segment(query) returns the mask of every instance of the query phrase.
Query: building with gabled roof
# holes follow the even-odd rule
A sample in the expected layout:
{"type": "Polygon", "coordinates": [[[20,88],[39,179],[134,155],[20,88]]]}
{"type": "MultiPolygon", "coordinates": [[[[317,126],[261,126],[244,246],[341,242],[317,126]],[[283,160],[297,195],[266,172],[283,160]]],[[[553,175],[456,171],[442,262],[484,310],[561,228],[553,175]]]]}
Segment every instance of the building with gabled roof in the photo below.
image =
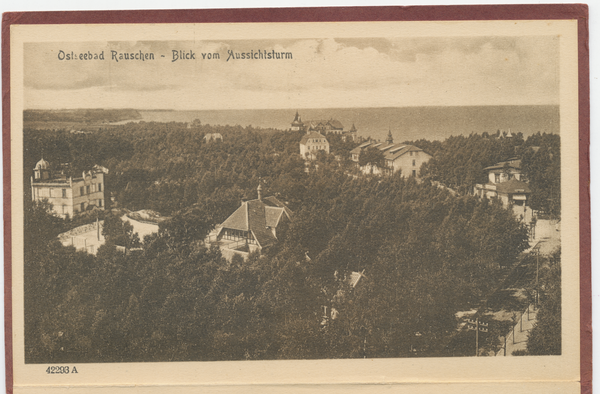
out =
{"type": "Polygon", "coordinates": [[[488,178],[489,182],[485,184],[476,184],[474,192],[476,196],[491,198],[496,198],[500,199],[505,207],[511,207],[515,214],[521,215],[526,222],[530,222],[532,211],[527,209],[529,197],[531,193],[531,189],[525,181],[525,177],[521,169],[521,160],[517,158],[512,158],[507,160],[485,168],[484,170],[488,172],[488,178]]]}
{"type": "Polygon", "coordinates": [[[354,141],[357,139],[357,130],[354,123],[349,131],[345,131],[343,125],[339,120],[331,118],[329,119],[318,119],[302,121],[301,117],[297,110],[295,116],[291,124],[291,131],[305,131],[307,134],[314,131],[323,134],[338,134],[342,136],[343,140],[350,138],[354,141]]]}
{"type": "Polygon", "coordinates": [[[387,174],[400,173],[403,177],[418,176],[418,172],[422,164],[427,162],[433,157],[416,146],[393,142],[391,131],[389,131],[386,142],[380,142],[373,140],[367,141],[350,151],[352,161],[358,163],[360,159],[360,155],[367,149],[379,149],[383,154],[385,162],[385,168],[378,168],[369,164],[360,168],[366,174],[387,174]]]}
{"type": "Polygon", "coordinates": [[[304,159],[315,160],[317,151],[323,151],[330,154],[330,146],[325,136],[315,131],[310,131],[301,138],[300,145],[300,154],[304,159]]]}
{"type": "Polygon", "coordinates": [[[344,127],[341,122],[332,118],[328,120],[319,119],[315,120],[309,120],[304,122],[304,126],[307,131],[316,131],[321,132],[342,134],[344,127]]]}
{"type": "Polygon", "coordinates": [[[487,171],[490,184],[491,183],[499,183],[508,181],[514,179],[521,181],[525,181],[523,173],[521,169],[521,159],[515,157],[504,161],[499,162],[491,166],[484,168],[484,171],[487,171]]]}
{"type": "Polygon", "coordinates": [[[292,211],[274,196],[261,198],[261,189],[259,185],[257,199],[242,202],[239,208],[235,211],[216,229],[213,243],[218,244],[226,257],[232,257],[234,253],[246,257],[248,253],[261,250],[272,246],[278,241],[277,230],[283,223],[290,222],[292,218],[292,211]]]}

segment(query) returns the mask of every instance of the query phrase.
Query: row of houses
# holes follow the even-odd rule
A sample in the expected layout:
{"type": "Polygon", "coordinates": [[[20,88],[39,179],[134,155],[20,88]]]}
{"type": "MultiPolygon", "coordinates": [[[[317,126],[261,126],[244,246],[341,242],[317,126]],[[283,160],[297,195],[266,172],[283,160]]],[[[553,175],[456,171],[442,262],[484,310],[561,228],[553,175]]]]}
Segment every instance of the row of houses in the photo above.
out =
{"type": "MultiPolygon", "coordinates": [[[[420,167],[433,157],[416,146],[394,142],[391,130],[389,130],[386,140],[382,142],[371,140],[362,143],[350,152],[350,159],[357,164],[363,173],[380,175],[391,174],[399,174],[404,177],[418,177],[420,167]],[[370,149],[375,149],[383,154],[383,166],[372,163],[359,164],[361,156],[370,149]]],[[[475,185],[475,196],[491,198],[499,198],[506,207],[510,207],[528,223],[531,219],[532,211],[527,209],[531,189],[525,179],[521,169],[521,160],[517,158],[512,158],[484,169],[488,174],[488,183],[475,185]]],[[[315,159],[318,151],[330,153],[330,145],[325,136],[320,132],[343,132],[343,126],[338,120],[302,122],[297,111],[292,126],[292,130],[302,130],[306,131],[300,142],[300,155],[309,160],[315,159]]],[[[512,138],[511,130],[498,133],[501,138],[512,138]]],[[[353,124],[352,130],[356,130],[353,124]]]]}
{"type": "MultiPolygon", "coordinates": [[[[271,246],[277,242],[277,230],[280,225],[292,220],[292,211],[274,196],[262,198],[259,185],[256,199],[242,202],[239,208],[226,220],[217,229],[209,238],[207,242],[217,244],[223,251],[227,250],[230,256],[237,254],[244,256],[271,246]]],[[[63,174],[54,174],[48,162],[42,158],[35,166],[31,180],[32,195],[33,201],[46,199],[53,205],[54,215],[61,217],[73,216],[92,208],[104,209],[104,175],[109,171],[98,167],[83,173],[81,178],[68,178],[63,174]]],[[[371,140],[362,143],[350,152],[350,159],[366,174],[399,174],[404,177],[418,177],[420,167],[433,157],[418,147],[408,144],[394,142],[390,129],[386,139],[382,142],[371,140]],[[361,163],[361,156],[370,151],[376,152],[383,161],[378,163],[361,163]]],[[[529,222],[532,211],[527,208],[531,191],[521,170],[521,161],[516,157],[484,169],[488,174],[488,183],[475,185],[475,194],[481,197],[498,198],[509,208],[529,222]]],[[[330,146],[324,133],[345,134],[343,126],[339,121],[333,119],[302,122],[297,111],[291,129],[306,131],[300,142],[300,154],[307,159],[314,159],[319,151],[330,153],[330,146]]],[[[205,135],[205,142],[222,141],[223,137],[219,133],[205,135]]],[[[350,133],[357,133],[354,124],[350,133]]]]}
{"type": "Polygon", "coordinates": [[[394,143],[392,135],[390,130],[385,142],[372,141],[368,141],[358,146],[350,152],[352,161],[360,163],[360,156],[370,149],[375,149],[383,154],[384,166],[380,167],[372,163],[367,163],[359,167],[364,174],[376,174],[380,175],[389,174],[399,174],[404,177],[412,176],[417,177],[421,165],[429,161],[432,156],[422,150],[422,149],[412,145],[400,143],[394,143]]]}
{"type": "MultiPolygon", "coordinates": [[[[385,142],[379,142],[374,140],[370,140],[359,145],[350,152],[350,159],[358,164],[360,161],[360,156],[370,149],[376,149],[383,154],[384,160],[384,166],[379,166],[374,163],[368,163],[359,167],[363,173],[380,175],[387,174],[394,174],[398,173],[405,177],[411,176],[418,177],[418,171],[422,164],[426,163],[432,156],[415,146],[407,144],[394,143],[392,135],[390,130],[385,142]]],[[[319,151],[330,154],[330,145],[325,135],[320,132],[310,128],[305,128],[306,133],[302,138],[300,142],[300,155],[307,160],[315,160],[319,151]]],[[[340,123],[339,127],[343,128],[340,123]]]]}

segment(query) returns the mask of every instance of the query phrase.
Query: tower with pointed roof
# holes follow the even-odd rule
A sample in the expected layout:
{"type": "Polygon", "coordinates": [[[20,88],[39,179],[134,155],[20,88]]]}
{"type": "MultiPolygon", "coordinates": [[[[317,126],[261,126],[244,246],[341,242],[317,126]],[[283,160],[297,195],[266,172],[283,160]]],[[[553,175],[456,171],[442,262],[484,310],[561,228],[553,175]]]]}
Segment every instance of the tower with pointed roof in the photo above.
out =
{"type": "Polygon", "coordinates": [[[291,124],[291,130],[294,131],[298,131],[303,129],[304,128],[304,124],[302,122],[301,117],[298,112],[297,110],[293,121],[291,124]]]}
{"type": "Polygon", "coordinates": [[[386,143],[391,144],[393,144],[393,139],[391,131],[391,129],[389,129],[388,134],[386,139],[386,143]]]}

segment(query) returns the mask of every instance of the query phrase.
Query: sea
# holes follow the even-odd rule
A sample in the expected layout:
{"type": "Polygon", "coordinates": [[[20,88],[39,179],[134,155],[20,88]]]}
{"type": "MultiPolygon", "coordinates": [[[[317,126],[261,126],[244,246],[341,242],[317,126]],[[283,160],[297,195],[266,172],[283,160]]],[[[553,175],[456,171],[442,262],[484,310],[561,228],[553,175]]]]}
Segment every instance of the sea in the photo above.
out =
{"type": "MultiPolygon", "coordinates": [[[[444,106],[385,108],[335,108],[301,109],[297,110],[303,121],[321,119],[335,119],[341,122],[345,130],[349,130],[354,124],[360,136],[384,140],[390,130],[396,141],[424,139],[433,140],[442,140],[453,135],[468,135],[472,133],[495,133],[499,130],[515,133],[521,132],[525,137],[538,132],[559,134],[559,106],[538,105],[536,106],[444,106]]],[[[141,121],[172,122],[191,122],[197,119],[203,124],[252,126],[260,128],[289,129],[297,109],[246,109],[244,110],[201,110],[189,111],[167,110],[140,110],[141,121]]]]}

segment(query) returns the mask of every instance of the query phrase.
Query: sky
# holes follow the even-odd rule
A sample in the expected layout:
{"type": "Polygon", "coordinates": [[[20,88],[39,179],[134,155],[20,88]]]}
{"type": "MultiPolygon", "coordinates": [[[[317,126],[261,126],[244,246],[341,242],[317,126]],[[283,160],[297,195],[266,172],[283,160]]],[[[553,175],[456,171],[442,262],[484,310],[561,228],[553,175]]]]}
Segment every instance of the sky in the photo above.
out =
{"type": "Polygon", "coordinates": [[[25,107],[45,109],[80,108],[124,108],[192,110],[219,109],[327,108],[475,105],[557,105],[559,101],[558,38],[553,36],[526,36],[521,37],[357,38],[331,38],[268,40],[31,43],[25,45],[24,65],[25,107]],[[268,60],[227,60],[229,51],[244,53],[251,51],[292,53],[292,59],[268,60]],[[154,53],[154,61],[113,61],[111,51],[122,53],[154,53]],[[104,54],[104,60],[59,60],[60,51],[77,55],[83,53],[104,54]],[[195,60],[173,60],[173,51],[195,54],[195,60]],[[219,53],[220,59],[204,60],[201,53],[219,53]]]}

